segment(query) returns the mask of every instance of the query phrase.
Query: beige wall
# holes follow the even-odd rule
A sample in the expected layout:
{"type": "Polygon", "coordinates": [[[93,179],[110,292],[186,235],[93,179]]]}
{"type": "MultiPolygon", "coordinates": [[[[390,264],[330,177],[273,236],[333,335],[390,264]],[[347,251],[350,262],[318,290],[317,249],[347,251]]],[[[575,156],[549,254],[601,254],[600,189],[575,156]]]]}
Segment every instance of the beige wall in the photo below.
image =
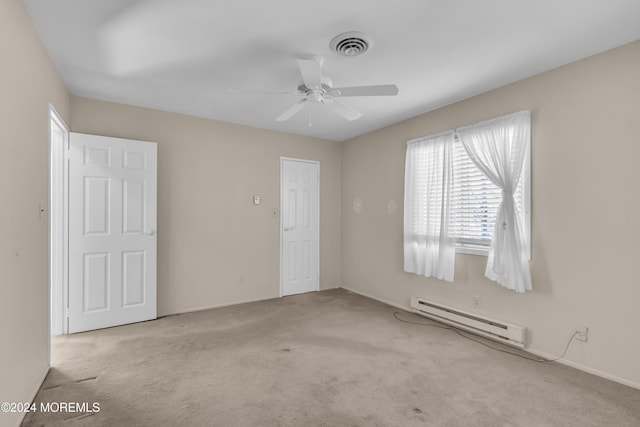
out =
{"type": "Polygon", "coordinates": [[[158,313],[162,315],[252,300],[279,297],[279,218],[272,217],[272,209],[280,209],[280,156],[320,161],[320,193],[320,277],[322,289],[341,286],[341,143],[240,126],[226,123],[75,97],[71,97],[71,131],[158,142],[158,313]],[[251,203],[253,194],[261,195],[261,203],[258,207],[251,203]]]}
{"type": "Polygon", "coordinates": [[[458,103],[346,142],[343,148],[343,286],[406,307],[410,296],[419,296],[529,327],[530,350],[550,356],[560,355],[576,324],[587,324],[590,329],[589,342],[573,342],[567,354],[567,362],[640,387],[640,340],[636,329],[640,322],[640,281],[637,267],[640,260],[639,193],[638,162],[640,158],[640,41],[458,103]],[[532,260],[533,292],[522,295],[507,290],[483,277],[486,257],[458,254],[456,260],[455,283],[448,283],[403,272],[402,248],[403,220],[402,207],[390,215],[386,206],[392,200],[403,206],[405,141],[509,113],[521,109],[532,110],[532,260]],[[357,214],[352,207],[355,197],[363,200],[363,211],[357,214]],[[481,296],[482,308],[473,309],[472,296],[481,296]]]}
{"type": "MultiPolygon", "coordinates": [[[[50,60],[20,0],[2,0],[0,5],[0,143],[2,151],[0,157],[0,401],[25,402],[32,398],[48,368],[48,334],[48,219],[46,214],[40,219],[39,206],[48,207],[49,160],[48,124],[49,120],[49,103],[53,104],[65,121],[69,119],[69,97],[50,60]]],[[[19,422],[20,414],[0,414],[0,425],[14,425],[19,422]]]]}
{"type": "MultiPolygon", "coordinates": [[[[550,356],[559,355],[577,323],[590,326],[589,343],[573,342],[566,359],[569,363],[640,387],[640,342],[634,327],[640,323],[638,273],[640,228],[636,225],[640,204],[636,163],[640,156],[637,132],[640,126],[640,41],[349,141],[343,144],[97,101],[68,96],[20,0],[0,1],[0,131],[3,153],[0,157],[0,271],[2,275],[0,306],[0,401],[29,401],[48,368],[48,219],[39,217],[39,205],[48,206],[48,106],[51,101],[74,131],[159,142],[159,259],[158,308],[161,315],[250,300],[279,296],[279,220],[271,217],[271,208],[279,208],[279,156],[321,161],[321,289],[343,286],[404,307],[412,295],[427,297],[472,311],[472,296],[482,297],[480,313],[528,326],[531,351],[550,356]],[[457,255],[456,281],[451,284],[402,272],[402,208],[405,140],[469,124],[521,109],[533,112],[533,292],[518,296],[483,278],[486,257],[457,255]],[[357,214],[352,207],[355,197],[363,200],[363,210],[357,214]],[[260,207],[250,204],[253,193],[263,196],[260,207]],[[392,200],[400,209],[389,209],[392,200]]],[[[20,420],[19,414],[0,414],[0,425],[14,425],[20,420]]]]}

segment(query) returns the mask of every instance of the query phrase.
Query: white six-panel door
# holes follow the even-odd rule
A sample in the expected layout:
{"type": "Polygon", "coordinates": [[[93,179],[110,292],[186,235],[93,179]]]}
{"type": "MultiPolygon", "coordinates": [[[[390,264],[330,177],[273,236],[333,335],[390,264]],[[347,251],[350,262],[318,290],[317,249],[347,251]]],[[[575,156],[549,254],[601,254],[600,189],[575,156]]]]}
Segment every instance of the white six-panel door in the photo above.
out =
{"type": "Polygon", "coordinates": [[[319,164],[315,162],[282,158],[281,163],[281,279],[281,292],[282,296],[319,290],[319,164]]]}
{"type": "Polygon", "coordinates": [[[69,333],[91,330],[147,320],[156,319],[156,211],[157,189],[157,148],[155,143],[72,133],[70,138],[69,187],[69,333]]]}

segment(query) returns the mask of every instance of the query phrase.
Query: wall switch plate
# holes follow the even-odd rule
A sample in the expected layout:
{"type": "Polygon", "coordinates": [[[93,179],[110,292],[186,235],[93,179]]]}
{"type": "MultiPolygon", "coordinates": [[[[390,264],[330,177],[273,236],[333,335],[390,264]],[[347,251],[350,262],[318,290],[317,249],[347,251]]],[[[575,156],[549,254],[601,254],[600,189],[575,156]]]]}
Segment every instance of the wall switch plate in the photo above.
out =
{"type": "Polygon", "coordinates": [[[253,204],[255,205],[259,205],[260,203],[260,196],[258,195],[254,195],[253,198],[253,204]]]}

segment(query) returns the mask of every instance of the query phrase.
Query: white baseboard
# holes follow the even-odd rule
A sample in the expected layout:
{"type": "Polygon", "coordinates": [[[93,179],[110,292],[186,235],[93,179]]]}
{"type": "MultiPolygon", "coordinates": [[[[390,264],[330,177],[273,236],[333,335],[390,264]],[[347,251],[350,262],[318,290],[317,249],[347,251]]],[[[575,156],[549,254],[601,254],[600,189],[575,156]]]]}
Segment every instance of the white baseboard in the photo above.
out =
{"type": "MultiPolygon", "coordinates": [[[[556,361],[558,363],[604,378],[633,388],[640,389],[640,384],[632,381],[627,380],[575,362],[563,358],[556,361]]],[[[356,290],[342,286],[343,289],[380,302],[402,310],[407,312],[414,313],[409,306],[403,306],[393,302],[356,290]]],[[[558,356],[554,355],[534,349],[528,348],[521,350],[536,356],[549,360],[557,358],[558,356]]]]}

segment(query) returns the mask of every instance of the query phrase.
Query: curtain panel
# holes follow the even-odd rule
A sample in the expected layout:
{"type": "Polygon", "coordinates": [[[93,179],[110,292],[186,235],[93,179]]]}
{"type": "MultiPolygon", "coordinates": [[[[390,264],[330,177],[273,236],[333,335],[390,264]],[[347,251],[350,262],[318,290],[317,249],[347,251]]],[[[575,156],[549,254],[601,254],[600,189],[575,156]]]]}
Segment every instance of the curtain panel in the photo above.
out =
{"type": "Polygon", "coordinates": [[[497,186],[502,189],[502,200],[499,206],[485,273],[486,277],[497,282],[506,288],[519,292],[524,292],[532,288],[525,238],[524,227],[516,210],[514,195],[523,170],[525,156],[530,142],[530,111],[520,111],[512,114],[456,130],[456,135],[460,140],[473,163],[497,186]]]}
{"type": "Polygon", "coordinates": [[[450,131],[440,134],[408,141],[407,145],[405,169],[404,228],[404,271],[453,282],[455,257],[455,240],[450,231],[451,209],[451,194],[453,182],[453,152],[454,132],[450,131]]]}

